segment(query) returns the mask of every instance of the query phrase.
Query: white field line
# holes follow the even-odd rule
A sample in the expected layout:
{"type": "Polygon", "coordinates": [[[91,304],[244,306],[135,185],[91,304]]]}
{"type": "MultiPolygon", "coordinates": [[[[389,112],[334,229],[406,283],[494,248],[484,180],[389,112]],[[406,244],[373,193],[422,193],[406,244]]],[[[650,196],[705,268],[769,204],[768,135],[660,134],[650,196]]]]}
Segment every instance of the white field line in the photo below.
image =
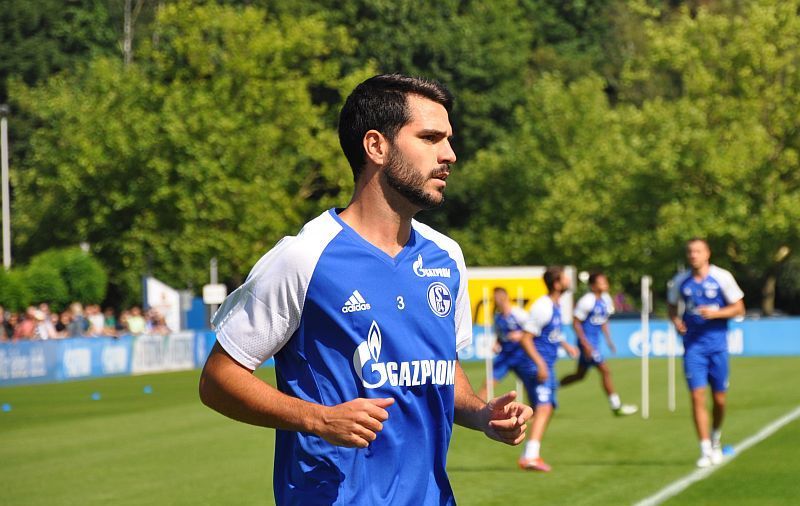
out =
{"type": "Polygon", "coordinates": [[[668,485],[654,494],[636,503],[635,506],[656,506],[678,494],[694,483],[704,479],[729,462],[741,453],[769,437],[782,428],[800,417],[800,405],[792,411],[767,425],[757,433],[749,437],[735,446],[733,455],[726,456],[721,464],[705,468],[698,469],[668,485]]]}

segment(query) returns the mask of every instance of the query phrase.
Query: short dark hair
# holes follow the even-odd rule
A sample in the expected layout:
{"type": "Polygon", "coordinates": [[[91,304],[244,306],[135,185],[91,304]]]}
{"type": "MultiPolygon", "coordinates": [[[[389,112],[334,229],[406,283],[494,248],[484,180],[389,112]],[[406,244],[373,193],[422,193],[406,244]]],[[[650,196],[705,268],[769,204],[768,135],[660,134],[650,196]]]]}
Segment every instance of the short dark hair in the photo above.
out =
{"type": "Polygon", "coordinates": [[[599,277],[606,277],[605,273],[601,271],[597,271],[590,273],[590,275],[588,280],[589,286],[594,285],[599,277]]]}
{"type": "Polygon", "coordinates": [[[340,145],[352,169],[355,181],[360,177],[365,161],[363,142],[364,135],[370,130],[375,130],[383,134],[389,141],[393,141],[398,131],[411,120],[410,113],[407,102],[407,95],[414,94],[441,104],[450,113],[452,108],[453,98],[449,90],[442,84],[436,81],[420,77],[411,77],[399,74],[382,74],[370,78],[358,85],[349,96],[340,112],[338,129],[340,145]]]}
{"type": "Polygon", "coordinates": [[[697,236],[695,236],[686,241],[685,246],[687,247],[692,243],[696,242],[700,242],[704,244],[709,251],[710,251],[710,246],[707,240],[704,238],[697,236]]]}
{"type": "Polygon", "coordinates": [[[549,266],[546,270],[543,276],[543,279],[547,288],[548,292],[552,293],[554,290],[554,286],[556,281],[560,281],[564,271],[563,267],[559,266],[549,266]]]}

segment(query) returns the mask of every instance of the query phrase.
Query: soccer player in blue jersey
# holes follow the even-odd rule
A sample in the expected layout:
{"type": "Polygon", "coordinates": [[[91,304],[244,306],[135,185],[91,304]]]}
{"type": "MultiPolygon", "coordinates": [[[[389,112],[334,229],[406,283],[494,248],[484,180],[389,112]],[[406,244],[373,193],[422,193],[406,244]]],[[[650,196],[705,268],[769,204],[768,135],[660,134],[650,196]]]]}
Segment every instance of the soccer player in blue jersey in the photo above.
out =
{"type": "Polygon", "coordinates": [[[604,335],[607,345],[612,352],[616,354],[616,349],[612,340],[608,324],[609,317],[614,311],[613,302],[608,294],[609,283],[606,275],[600,272],[596,272],[589,275],[589,283],[590,291],[581,297],[575,307],[573,318],[573,328],[577,337],[580,353],[578,360],[577,370],[561,379],[560,385],[565,386],[581,380],[592,367],[596,367],[601,374],[602,385],[607,395],[612,412],[617,415],[632,415],[639,409],[635,406],[622,403],[614,388],[609,367],[604,358],[600,349],[600,334],[604,335]]]}
{"type": "MultiPolygon", "coordinates": [[[[501,287],[496,287],[493,292],[495,307],[495,313],[494,326],[497,337],[497,342],[499,349],[493,361],[493,381],[495,385],[505,377],[511,370],[527,385],[535,376],[535,370],[531,361],[519,343],[523,336],[523,326],[528,317],[525,310],[511,302],[507,290],[501,287]]],[[[478,394],[482,399],[486,399],[487,384],[485,381],[478,394]]],[[[533,392],[529,390],[528,394],[531,399],[533,392]]]]}
{"type": "Polygon", "coordinates": [[[543,278],[549,292],[535,301],[523,328],[523,337],[520,344],[533,362],[534,384],[526,386],[531,396],[531,402],[535,407],[529,440],[518,463],[523,470],[548,472],[552,469],[540,456],[541,442],[554,409],[557,405],[556,392],[558,384],[555,373],[555,364],[559,347],[563,347],[572,358],[577,356],[577,350],[564,340],[562,332],[561,307],[559,302],[562,294],[570,289],[570,279],[561,267],[553,266],[546,268],[543,278]]]}
{"type": "Polygon", "coordinates": [[[724,416],[729,374],[727,339],[728,319],[744,315],[743,293],[730,272],[710,264],[711,249],[705,239],[693,238],[686,243],[686,256],[691,270],[678,274],[673,280],[668,293],[669,314],[678,332],[683,336],[684,352],[684,370],[691,395],[694,423],[700,443],[701,455],[697,462],[697,467],[707,467],[722,462],[721,439],[721,428],[724,416]],[[709,432],[709,418],[706,406],[706,388],[711,384],[713,407],[711,430],[709,432]],[[684,309],[682,317],[678,314],[678,303],[683,301],[684,309]]]}
{"type": "Polygon", "coordinates": [[[355,193],[346,209],[330,209],[306,224],[297,236],[285,238],[255,264],[244,284],[228,296],[212,321],[218,338],[200,377],[201,401],[225,415],[247,423],[276,428],[274,487],[276,502],[282,505],[338,504],[345,505],[439,505],[456,503],[445,468],[453,422],[485,433],[488,437],[510,444],[521,444],[532,409],[516,401],[513,391],[487,403],[475,395],[457,359],[457,351],[471,342],[471,317],[463,255],[457,243],[412,218],[417,212],[440,205],[455,156],[450,144],[452,130],[449,119],[452,97],[438,82],[398,75],[378,75],[363,82],[350,94],[340,114],[338,137],[355,176],[355,193]],[[274,356],[277,390],[252,374],[254,368],[274,356]]]}

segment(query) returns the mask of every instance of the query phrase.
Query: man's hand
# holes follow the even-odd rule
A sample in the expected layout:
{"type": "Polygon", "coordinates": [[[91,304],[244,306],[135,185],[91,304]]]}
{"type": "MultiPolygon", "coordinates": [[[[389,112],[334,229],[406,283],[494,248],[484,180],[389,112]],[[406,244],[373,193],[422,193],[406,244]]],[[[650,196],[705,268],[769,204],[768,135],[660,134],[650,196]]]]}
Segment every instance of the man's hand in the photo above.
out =
{"type": "Polygon", "coordinates": [[[616,354],[617,352],[614,342],[609,339],[608,344],[609,348],[612,353],[612,354],[616,354]]]}
{"type": "Polygon", "coordinates": [[[698,306],[697,309],[697,313],[704,319],[708,320],[717,318],[719,310],[717,306],[698,306]]]}
{"type": "Polygon", "coordinates": [[[490,438],[511,445],[518,445],[525,439],[526,423],[533,415],[532,408],[521,403],[514,401],[517,395],[514,390],[504,395],[491,400],[484,408],[486,420],[486,424],[483,431],[490,438]]]}
{"type": "Polygon", "coordinates": [[[566,342],[563,342],[563,346],[568,355],[572,358],[576,358],[579,354],[578,349],[574,346],[566,342]]]}
{"type": "Polygon", "coordinates": [[[376,439],[377,435],[383,428],[383,423],[390,417],[385,409],[395,403],[393,398],[370,399],[366,398],[358,398],[335,406],[323,407],[321,415],[313,432],[332,444],[339,446],[365,448],[376,439]]]}
{"type": "Polygon", "coordinates": [[[687,328],[685,324],[682,319],[677,318],[672,320],[677,332],[681,335],[683,335],[687,332],[687,328]]]}
{"type": "Polygon", "coordinates": [[[547,367],[538,367],[537,365],[537,379],[542,383],[546,382],[549,376],[549,372],[547,367]]]}

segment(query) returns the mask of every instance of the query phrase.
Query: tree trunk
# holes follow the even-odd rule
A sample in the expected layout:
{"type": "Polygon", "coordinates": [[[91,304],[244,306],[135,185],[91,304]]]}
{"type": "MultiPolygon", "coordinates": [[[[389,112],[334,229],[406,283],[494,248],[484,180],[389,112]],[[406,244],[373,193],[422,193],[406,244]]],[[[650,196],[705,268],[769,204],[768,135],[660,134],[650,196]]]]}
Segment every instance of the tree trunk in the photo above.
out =
{"type": "Polygon", "coordinates": [[[776,269],[771,269],[767,276],[762,287],[762,298],[761,307],[763,315],[768,316],[773,315],[775,307],[776,279],[777,281],[776,269]]]}

